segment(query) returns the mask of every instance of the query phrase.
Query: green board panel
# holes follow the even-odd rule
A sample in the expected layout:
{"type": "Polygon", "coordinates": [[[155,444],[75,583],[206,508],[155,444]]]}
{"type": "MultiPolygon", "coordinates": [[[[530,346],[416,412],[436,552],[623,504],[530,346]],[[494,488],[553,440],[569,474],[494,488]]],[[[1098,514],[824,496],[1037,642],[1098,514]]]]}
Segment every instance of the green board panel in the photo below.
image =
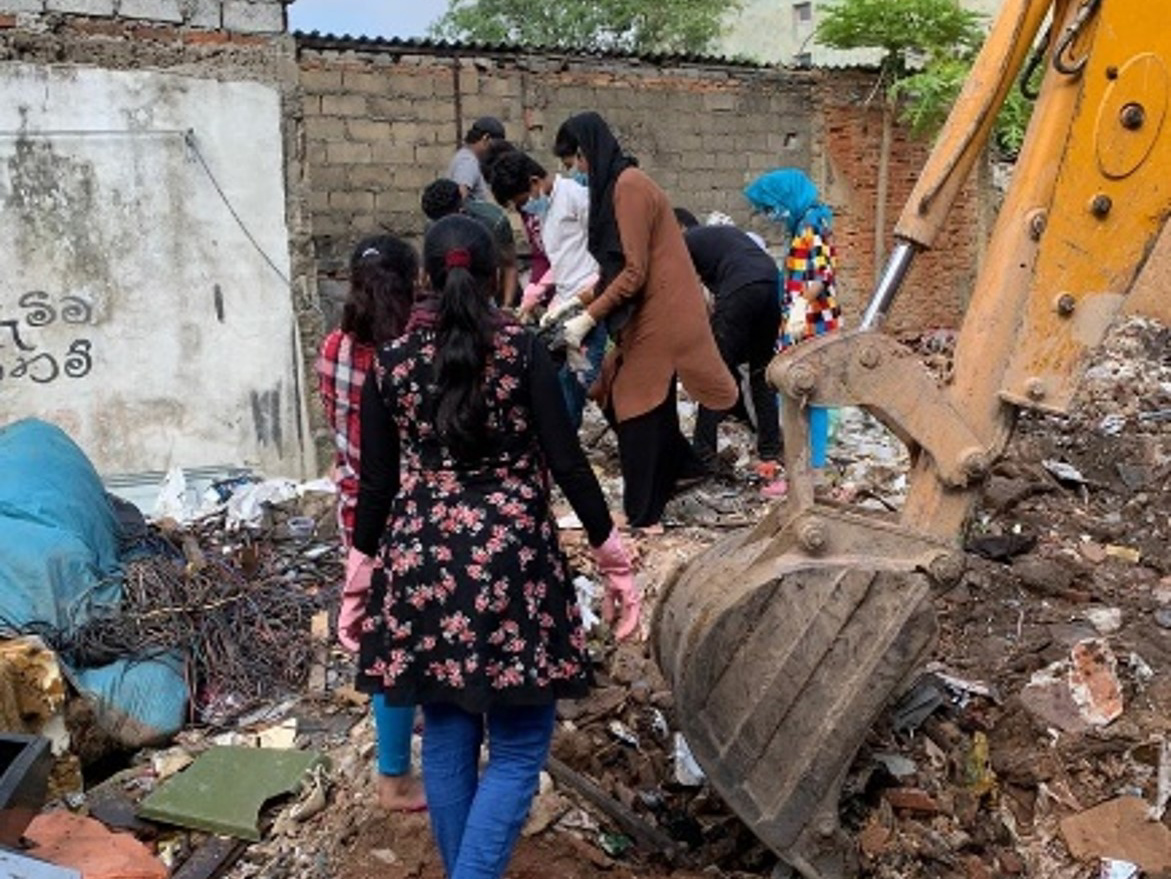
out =
{"type": "Polygon", "coordinates": [[[138,814],[145,819],[192,829],[254,841],[260,841],[259,812],[265,803],[275,797],[297,791],[309,770],[326,759],[316,753],[295,750],[239,747],[215,747],[204,753],[189,767],[162,785],[142,802],[138,814]]]}

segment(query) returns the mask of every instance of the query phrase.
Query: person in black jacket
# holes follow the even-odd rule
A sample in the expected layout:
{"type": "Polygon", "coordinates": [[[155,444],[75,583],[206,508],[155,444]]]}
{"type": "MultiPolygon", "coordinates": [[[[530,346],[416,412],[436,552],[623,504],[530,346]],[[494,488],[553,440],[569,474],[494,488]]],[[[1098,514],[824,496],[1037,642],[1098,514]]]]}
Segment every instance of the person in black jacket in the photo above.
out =
{"type": "MultiPolygon", "coordinates": [[[[685,241],[697,273],[713,297],[712,327],[721,355],[734,376],[742,364],[748,364],[749,382],[757,429],[758,475],[768,482],[775,478],[782,448],[776,392],[768,383],[764,372],[774,355],[781,319],[779,271],[772,257],[745,232],[730,225],[700,226],[694,215],[684,209],[675,209],[676,218],[683,228],[685,241]]],[[[692,441],[696,453],[709,468],[716,464],[718,427],[727,412],[717,412],[700,406],[692,441]]],[[[748,414],[742,398],[733,413],[748,414]]]]}

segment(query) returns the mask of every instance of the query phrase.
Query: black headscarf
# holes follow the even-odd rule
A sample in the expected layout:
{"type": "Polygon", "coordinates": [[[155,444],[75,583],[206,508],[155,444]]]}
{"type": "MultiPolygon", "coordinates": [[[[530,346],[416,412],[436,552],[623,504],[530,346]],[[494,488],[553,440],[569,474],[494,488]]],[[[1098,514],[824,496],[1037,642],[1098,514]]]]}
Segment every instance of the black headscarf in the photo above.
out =
{"type": "Polygon", "coordinates": [[[619,174],[627,168],[637,166],[637,160],[624,152],[604,119],[598,113],[590,111],[577,114],[566,121],[563,126],[575,139],[588,164],[590,203],[588,239],[588,249],[600,265],[599,289],[604,289],[626,266],[614,208],[614,187],[619,174]]]}

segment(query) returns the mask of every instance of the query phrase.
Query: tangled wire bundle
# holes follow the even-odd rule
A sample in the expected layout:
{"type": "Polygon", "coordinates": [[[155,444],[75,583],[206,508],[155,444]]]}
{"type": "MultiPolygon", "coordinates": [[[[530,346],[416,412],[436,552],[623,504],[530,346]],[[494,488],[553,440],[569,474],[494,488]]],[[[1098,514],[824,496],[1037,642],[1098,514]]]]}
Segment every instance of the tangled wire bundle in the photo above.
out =
{"type": "Polygon", "coordinates": [[[156,555],[125,564],[122,603],[116,612],[93,617],[54,647],[69,661],[83,668],[126,658],[142,660],[177,651],[184,657],[191,691],[205,702],[228,697],[241,708],[255,701],[280,695],[304,686],[314,654],[310,620],[329,598],[324,593],[314,595],[280,572],[262,568],[252,579],[222,561],[208,561],[197,567],[156,555]]]}

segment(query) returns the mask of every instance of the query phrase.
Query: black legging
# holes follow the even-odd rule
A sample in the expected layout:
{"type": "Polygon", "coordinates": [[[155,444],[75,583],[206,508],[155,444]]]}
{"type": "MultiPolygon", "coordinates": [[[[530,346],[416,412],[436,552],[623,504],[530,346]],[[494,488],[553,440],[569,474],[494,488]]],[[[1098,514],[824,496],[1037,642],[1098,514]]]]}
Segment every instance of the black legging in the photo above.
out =
{"type": "MultiPolygon", "coordinates": [[[[651,411],[614,425],[618,441],[619,455],[624,484],[623,503],[630,527],[650,527],[660,522],[666,504],[673,494],[679,479],[703,475],[704,468],[680,430],[676,398],[676,382],[672,377],[665,400],[651,411]]],[[[607,416],[613,424],[613,415],[608,411],[607,416]]]]}
{"type": "MultiPolygon", "coordinates": [[[[748,363],[750,389],[757,423],[757,452],[761,460],[776,460],[780,455],[782,447],[776,391],[768,384],[765,373],[773,355],[781,317],[777,286],[774,282],[748,285],[718,298],[712,319],[712,329],[723,360],[736,378],[740,364],[748,363]]],[[[730,413],[715,412],[701,406],[698,411],[693,440],[697,455],[708,465],[714,463],[717,450],[718,425],[727,414],[743,414],[745,407],[742,398],[730,413]]]]}

